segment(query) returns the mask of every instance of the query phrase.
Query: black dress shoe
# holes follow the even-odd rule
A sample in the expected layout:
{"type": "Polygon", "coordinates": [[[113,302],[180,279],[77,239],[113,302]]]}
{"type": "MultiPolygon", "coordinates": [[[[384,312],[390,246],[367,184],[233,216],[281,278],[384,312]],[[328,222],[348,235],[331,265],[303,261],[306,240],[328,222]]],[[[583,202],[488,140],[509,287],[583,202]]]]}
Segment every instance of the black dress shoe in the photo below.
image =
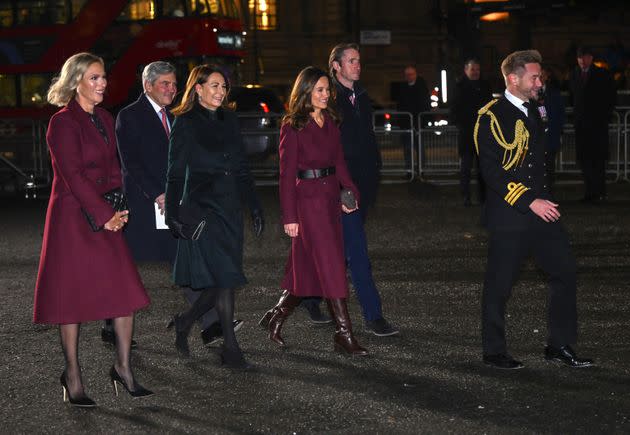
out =
{"type": "MultiPolygon", "coordinates": [[[[114,345],[115,347],[116,342],[116,338],[115,331],[110,329],[105,328],[101,328],[101,337],[103,342],[114,345]]],[[[131,348],[133,349],[137,348],[138,345],[136,341],[132,339],[131,342],[131,348]]]]}
{"type": "Polygon", "coordinates": [[[594,362],[592,359],[580,358],[579,359],[571,347],[567,345],[560,348],[556,348],[548,345],[545,349],[545,359],[549,361],[554,361],[559,362],[574,368],[580,368],[593,366],[594,362]]]}
{"type": "MultiPolygon", "coordinates": [[[[209,346],[218,342],[223,338],[223,334],[221,326],[219,322],[215,322],[209,327],[201,331],[201,336],[204,346],[209,346]]],[[[237,319],[233,321],[234,332],[237,332],[242,326],[244,322],[243,320],[237,319]]]]}
{"type": "Polygon", "coordinates": [[[309,299],[301,301],[303,302],[299,305],[304,308],[305,308],[309,315],[311,322],[317,324],[325,324],[332,323],[332,319],[328,316],[322,313],[320,307],[320,299],[316,299],[308,300],[309,299]]]}
{"type": "Polygon", "coordinates": [[[483,362],[487,365],[495,368],[509,370],[521,369],[525,366],[519,361],[513,359],[510,355],[501,353],[502,354],[497,354],[489,355],[487,354],[483,355],[483,362]]]}

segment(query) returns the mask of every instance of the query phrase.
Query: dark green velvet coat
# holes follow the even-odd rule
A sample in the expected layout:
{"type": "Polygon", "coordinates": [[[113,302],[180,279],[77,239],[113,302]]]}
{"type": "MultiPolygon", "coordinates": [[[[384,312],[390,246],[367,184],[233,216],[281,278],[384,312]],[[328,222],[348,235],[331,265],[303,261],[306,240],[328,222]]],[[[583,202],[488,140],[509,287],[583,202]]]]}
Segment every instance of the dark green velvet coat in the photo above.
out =
{"type": "Polygon", "coordinates": [[[179,239],[173,273],[174,282],[181,286],[188,286],[194,289],[217,288],[235,288],[243,285],[247,282],[242,269],[243,233],[243,199],[247,202],[250,210],[259,209],[259,203],[254,190],[254,183],[249,170],[236,116],[233,112],[220,108],[214,113],[197,104],[192,110],[175,118],[170,139],[166,194],[166,218],[177,218],[180,204],[191,203],[203,208],[207,217],[207,223],[198,241],[179,239]]]}

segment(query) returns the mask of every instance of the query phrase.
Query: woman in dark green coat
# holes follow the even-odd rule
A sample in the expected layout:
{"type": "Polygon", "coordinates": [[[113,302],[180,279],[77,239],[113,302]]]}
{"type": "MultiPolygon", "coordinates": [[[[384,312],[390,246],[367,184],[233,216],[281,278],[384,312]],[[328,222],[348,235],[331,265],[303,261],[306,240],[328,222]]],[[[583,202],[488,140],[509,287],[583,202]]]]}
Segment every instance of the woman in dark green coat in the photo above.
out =
{"type": "Polygon", "coordinates": [[[246,201],[251,212],[256,236],[261,234],[263,227],[262,212],[255,192],[235,114],[223,107],[229,88],[227,77],[215,66],[199,65],[190,72],[182,102],[172,110],[176,117],[171,131],[166,193],[166,221],[174,235],[179,238],[173,274],[174,283],[198,291],[199,297],[188,311],[176,315],[168,326],[175,326],[177,351],[184,357],[190,356],[187,339],[192,325],[200,316],[213,307],[217,309],[224,336],[224,343],[221,356],[224,364],[231,367],[244,368],[248,367],[236,340],[232,324],[234,313],[234,289],[247,283],[242,268],[243,236],[242,201],[246,201]],[[191,231],[202,218],[207,223],[196,240],[191,231]]]}

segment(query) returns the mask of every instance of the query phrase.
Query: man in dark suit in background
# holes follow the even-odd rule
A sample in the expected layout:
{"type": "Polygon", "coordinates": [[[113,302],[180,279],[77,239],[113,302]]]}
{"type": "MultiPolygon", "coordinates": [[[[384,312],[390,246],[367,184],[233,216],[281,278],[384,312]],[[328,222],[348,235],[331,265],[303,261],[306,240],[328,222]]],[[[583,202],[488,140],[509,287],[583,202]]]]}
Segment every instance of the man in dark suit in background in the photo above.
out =
{"type": "Polygon", "coordinates": [[[547,183],[550,193],[553,193],[553,185],[555,178],[555,169],[556,157],[561,145],[561,138],[564,125],[566,121],[566,113],[564,101],[559,89],[556,84],[553,77],[553,72],[548,65],[542,65],[541,74],[542,87],[539,92],[538,100],[541,117],[545,126],[546,137],[545,156],[547,175],[547,183]]]}
{"type": "MultiPolygon", "coordinates": [[[[412,116],[412,121],[411,126],[404,125],[400,125],[401,128],[418,128],[418,113],[430,111],[430,98],[428,89],[424,79],[418,76],[416,67],[412,65],[407,65],[404,69],[404,78],[406,83],[401,85],[398,90],[397,101],[397,110],[403,112],[409,112],[412,116]]],[[[403,135],[403,139],[405,166],[407,169],[411,169],[411,157],[413,154],[412,145],[412,141],[408,135],[403,135]]]]}
{"type": "MultiPolygon", "coordinates": [[[[124,234],[136,262],[167,262],[172,266],[176,250],[176,241],[168,230],[156,228],[156,206],[160,213],[164,214],[164,204],[170,128],[174,118],[167,107],[173,102],[177,89],[175,68],[167,62],[158,61],[149,64],[145,67],[142,76],[143,92],[138,100],[121,110],[116,121],[116,133],[123,171],[123,182],[130,209],[130,218],[124,234]]],[[[205,344],[219,340],[222,335],[216,312],[212,310],[202,318],[202,338],[205,344]]],[[[103,342],[115,342],[115,335],[105,326],[102,333],[103,342]]],[[[199,296],[189,288],[184,294],[191,304],[199,296]]]]}
{"type": "MultiPolygon", "coordinates": [[[[458,151],[461,159],[460,176],[460,188],[464,201],[464,206],[471,206],[470,182],[473,163],[478,160],[474,149],[473,136],[473,131],[477,115],[477,111],[492,99],[492,92],[488,82],[480,78],[481,71],[479,61],[474,58],[469,58],[464,63],[464,74],[456,84],[451,111],[452,120],[458,128],[458,151]]],[[[485,188],[480,169],[477,175],[478,202],[483,203],[485,199],[485,188]]]]}
{"type": "Polygon", "coordinates": [[[587,47],[580,47],[577,51],[577,66],[571,75],[570,86],[573,101],[576,148],[576,156],[582,171],[585,187],[584,202],[597,202],[606,199],[605,167],[609,154],[609,144],[608,125],[615,103],[616,97],[614,83],[608,71],[593,65],[593,51],[587,47]]]}
{"type": "Polygon", "coordinates": [[[567,234],[560,222],[559,205],[551,201],[546,178],[544,149],[545,139],[544,127],[535,101],[542,86],[540,79],[540,52],[533,50],[515,52],[506,57],[500,66],[506,85],[505,95],[480,109],[473,136],[486,186],[487,196],[484,206],[485,222],[489,232],[488,257],[482,296],[482,328],[483,362],[492,367],[502,369],[518,369],[524,366],[508,354],[505,332],[505,309],[522,264],[529,255],[533,255],[537,263],[549,278],[548,315],[548,336],[544,356],[546,360],[559,362],[571,367],[587,367],[593,364],[593,360],[578,358],[572,348],[577,339],[576,267],[567,234]]]}

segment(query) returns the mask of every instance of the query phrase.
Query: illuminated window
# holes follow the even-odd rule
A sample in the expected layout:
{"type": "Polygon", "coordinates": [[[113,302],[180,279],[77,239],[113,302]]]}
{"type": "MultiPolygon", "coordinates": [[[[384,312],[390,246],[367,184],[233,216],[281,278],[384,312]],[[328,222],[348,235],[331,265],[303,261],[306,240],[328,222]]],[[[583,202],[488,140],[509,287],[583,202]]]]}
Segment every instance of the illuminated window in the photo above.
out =
{"type": "Polygon", "coordinates": [[[0,74],[0,107],[15,107],[17,103],[17,98],[15,76],[11,75],[0,74]]]}
{"type": "Polygon", "coordinates": [[[249,0],[249,8],[250,12],[255,18],[255,24],[257,29],[264,30],[273,30],[277,29],[277,21],[276,0],[249,0]]]}
{"type": "Polygon", "coordinates": [[[6,2],[2,2],[0,5],[0,27],[11,27],[13,24],[13,10],[10,3],[6,2]]]}
{"type": "Polygon", "coordinates": [[[40,106],[46,104],[46,99],[47,91],[51,81],[51,76],[48,74],[28,74],[20,77],[21,87],[21,102],[22,106],[40,106]]]}
{"type": "Polygon", "coordinates": [[[119,16],[119,20],[127,21],[146,20],[151,20],[155,18],[155,2],[152,0],[132,0],[119,16]]]}

